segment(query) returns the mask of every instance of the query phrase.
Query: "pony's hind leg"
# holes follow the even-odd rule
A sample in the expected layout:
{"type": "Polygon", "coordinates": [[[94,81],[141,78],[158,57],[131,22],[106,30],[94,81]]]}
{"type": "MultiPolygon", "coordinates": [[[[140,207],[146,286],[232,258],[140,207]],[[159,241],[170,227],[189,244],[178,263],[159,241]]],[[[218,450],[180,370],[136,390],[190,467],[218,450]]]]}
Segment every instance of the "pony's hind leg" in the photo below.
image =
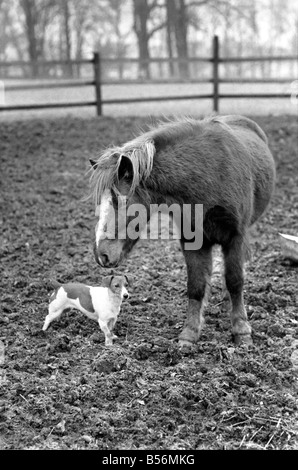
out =
{"type": "Polygon", "coordinates": [[[244,273],[245,249],[246,251],[245,243],[243,237],[237,234],[230,242],[227,246],[223,247],[223,250],[225,262],[225,274],[226,286],[231,298],[232,307],[231,316],[232,332],[235,344],[244,343],[250,344],[252,342],[251,335],[251,328],[248,322],[243,297],[244,273]]]}
{"type": "Polygon", "coordinates": [[[184,244],[181,242],[186,262],[188,279],[187,283],[188,299],[188,308],[187,319],[183,329],[179,337],[179,346],[190,345],[198,341],[204,320],[203,314],[204,306],[209,291],[212,268],[212,250],[211,246],[203,246],[200,250],[194,251],[184,249],[184,244]]]}

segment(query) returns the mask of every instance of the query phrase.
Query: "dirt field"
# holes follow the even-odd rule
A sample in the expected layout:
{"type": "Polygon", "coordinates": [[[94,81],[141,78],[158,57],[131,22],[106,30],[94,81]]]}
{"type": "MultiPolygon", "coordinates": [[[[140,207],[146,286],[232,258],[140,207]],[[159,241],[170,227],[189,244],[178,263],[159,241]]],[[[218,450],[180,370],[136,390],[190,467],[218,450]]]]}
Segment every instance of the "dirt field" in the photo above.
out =
{"type": "Polygon", "coordinates": [[[206,310],[206,324],[200,342],[189,351],[181,352],[176,344],[186,313],[186,269],[177,241],[141,241],[119,271],[133,275],[130,300],[124,302],[116,328],[119,339],[112,349],[105,348],[103,335],[95,323],[76,311],[67,313],[44,334],[41,329],[47,310],[50,277],[65,281],[75,280],[97,285],[105,274],[94,262],[92,252],[94,212],[92,203],[82,200],[88,184],[88,158],[104,146],[125,141],[132,137],[138,127],[144,126],[146,119],[126,118],[29,120],[0,123],[1,189],[2,207],[1,234],[0,395],[0,448],[5,449],[266,449],[298,449],[297,401],[298,307],[297,267],[282,259],[277,232],[298,234],[298,188],[297,119],[293,116],[255,118],[268,134],[271,148],[277,163],[277,186],[270,210],[255,228],[252,239],[252,259],[247,268],[245,298],[253,331],[254,347],[235,347],[232,342],[228,314],[221,303],[219,277],[215,278],[209,305],[206,310]]]}

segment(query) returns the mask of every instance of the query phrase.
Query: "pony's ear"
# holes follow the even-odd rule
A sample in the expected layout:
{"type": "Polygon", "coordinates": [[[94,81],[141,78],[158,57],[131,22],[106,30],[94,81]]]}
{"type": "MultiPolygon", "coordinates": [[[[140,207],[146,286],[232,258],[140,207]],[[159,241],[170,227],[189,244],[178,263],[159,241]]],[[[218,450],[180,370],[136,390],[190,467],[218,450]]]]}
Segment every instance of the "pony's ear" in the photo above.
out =
{"type": "Polygon", "coordinates": [[[114,275],[110,275],[112,276],[108,276],[103,279],[101,285],[103,287],[107,287],[109,288],[114,277],[114,275]]]}
{"type": "Polygon", "coordinates": [[[119,181],[124,178],[128,180],[132,180],[133,178],[133,168],[131,160],[126,156],[124,155],[122,155],[118,170],[118,179],[119,181]]]}
{"type": "Polygon", "coordinates": [[[90,160],[89,159],[90,163],[94,170],[96,169],[98,163],[95,161],[91,159],[90,160]]]}

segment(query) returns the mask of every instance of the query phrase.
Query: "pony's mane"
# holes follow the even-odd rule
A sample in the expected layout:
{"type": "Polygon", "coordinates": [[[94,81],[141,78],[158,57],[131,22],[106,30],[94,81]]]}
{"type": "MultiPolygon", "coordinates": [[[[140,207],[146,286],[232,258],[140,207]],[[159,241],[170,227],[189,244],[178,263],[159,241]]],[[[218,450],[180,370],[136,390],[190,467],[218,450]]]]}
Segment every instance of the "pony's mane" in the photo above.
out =
{"type": "Polygon", "coordinates": [[[133,195],[136,189],[141,183],[145,183],[152,170],[155,153],[169,144],[171,145],[190,135],[193,131],[202,133],[206,129],[206,125],[216,120],[212,115],[202,120],[186,117],[170,120],[166,122],[159,122],[148,131],[129,141],[121,146],[116,146],[109,148],[95,160],[95,169],[92,173],[90,180],[90,195],[94,200],[96,204],[100,203],[101,196],[105,190],[110,190],[120,197],[118,173],[123,155],[130,160],[133,170],[133,174],[129,192],[127,196],[128,198],[133,195]]]}
{"type": "Polygon", "coordinates": [[[96,204],[100,203],[101,196],[105,190],[109,190],[115,193],[116,195],[121,196],[118,188],[119,184],[118,173],[123,155],[129,159],[132,166],[133,174],[129,192],[127,196],[128,198],[135,192],[136,188],[141,182],[145,182],[151,172],[153,165],[153,160],[155,153],[155,149],[154,142],[144,135],[125,144],[121,147],[112,147],[106,150],[95,162],[96,167],[92,174],[90,179],[91,193],[96,204]]]}

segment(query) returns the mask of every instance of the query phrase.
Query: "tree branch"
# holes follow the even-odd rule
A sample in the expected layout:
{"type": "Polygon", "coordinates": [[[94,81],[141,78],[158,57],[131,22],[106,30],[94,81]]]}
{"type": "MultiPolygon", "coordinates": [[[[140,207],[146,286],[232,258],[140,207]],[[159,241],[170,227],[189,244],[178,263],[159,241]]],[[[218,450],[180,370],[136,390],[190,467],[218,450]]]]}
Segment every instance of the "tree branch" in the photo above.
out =
{"type": "Polygon", "coordinates": [[[159,3],[159,0],[153,0],[152,4],[149,4],[148,6],[148,10],[150,14],[155,8],[160,7],[158,8],[163,8],[165,5],[159,3]]]}
{"type": "Polygon", "coordinates": [[[167,23],[165,20],[164,22],[157,26],[151,29],[152,30],[148,32],[148,38],[149,38],[156,32],[164,28],[167,24],[167,23]]]}
{"type": "Polygon", "coordinates": [[[195,6],[201,6],[205,5],[209,3],[209,0],[203,0],[199,1],[192,1],[187,4],[186,5],[187,8],[195,6]]]}
{"type": "Polygon", "coordinates": [[[197,18],[189,18],[189,20],[188,20],[190,25],[193,26],[194,29],[199,30],[201,29],[201,23],[199,19],[197,18]]]}
{"type": "Polygon", "coordinates": [[[236,6],[232,4],[231,4],[229,0],[215,0],[215,2],[211,0],[210,2],[207,2],[211,5],[209,6],[213,8],[217,11],[222,15],[224,15],[226,14],[222,12],[220,8],[220,6],[227,6],[232,10],[238,13],[239,15],[247,20],[249,20],[249,16],[244,12],[244,9],[239,8],[236,6]]]}

